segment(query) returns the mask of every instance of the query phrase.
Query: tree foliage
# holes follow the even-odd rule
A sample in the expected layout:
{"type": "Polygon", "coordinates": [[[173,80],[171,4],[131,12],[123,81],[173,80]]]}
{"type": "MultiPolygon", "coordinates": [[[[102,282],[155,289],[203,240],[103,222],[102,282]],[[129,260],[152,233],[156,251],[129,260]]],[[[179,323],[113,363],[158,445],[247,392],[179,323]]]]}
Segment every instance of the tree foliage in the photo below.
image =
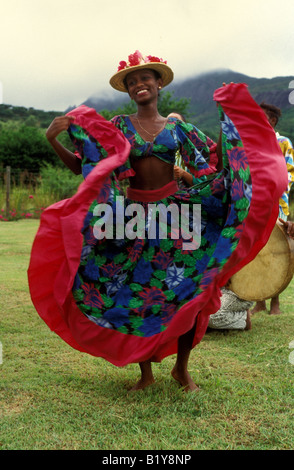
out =
{"type": "Polygon", "coordinates": [[[36,127],[27,126],[24,124],[9,123],[11,124],[1,125],[0,136],[0,166],[4,167],[7,166],[14,168],[28,169],[33,172],[38,172],[44,161],[54,164],[56,160],[54,152],[51,148],[46,139],[44,131],[43,131],[36,127]]]}
{"type": "Polygon", "coordinates": [[[186,98],[175,99],[173,95],[174,95],[173,92],[165,92],[160,96],[159,105],[159,112],[164,116],[166,116],[171,113],[174,112],[178,113],[182,115],[187,119],[189,116],[189,112],[190,100],[186,98]]]}
{"type": "Polygon", "coordinates": [[[63,113],[55,111],[49,111],[37,110],[31,107],[27,108],[19,106],[13,106],[5,104],[0,104],[0,122],[14,121],[15,122],[27,123],[27,125],[31,125],[34,127],[47,128],[53,119],[57,116],[63,114],[63,113]]]}

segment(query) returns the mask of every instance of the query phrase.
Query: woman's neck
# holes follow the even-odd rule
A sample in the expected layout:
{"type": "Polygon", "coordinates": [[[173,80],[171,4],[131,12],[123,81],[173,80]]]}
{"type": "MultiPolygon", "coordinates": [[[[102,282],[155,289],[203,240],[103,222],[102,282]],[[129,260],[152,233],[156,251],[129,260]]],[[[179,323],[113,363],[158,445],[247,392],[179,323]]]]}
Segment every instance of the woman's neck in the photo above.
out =
{"type": "Polygon", "coordinates": [[[133,116],[143,120],[150,120],[154,121],[157,119],[161,118],[161,116],[158,111],[157,106],[151,105],[148,105],[144,106],[138,106],[137,111],[137,113],[133,116]]]}

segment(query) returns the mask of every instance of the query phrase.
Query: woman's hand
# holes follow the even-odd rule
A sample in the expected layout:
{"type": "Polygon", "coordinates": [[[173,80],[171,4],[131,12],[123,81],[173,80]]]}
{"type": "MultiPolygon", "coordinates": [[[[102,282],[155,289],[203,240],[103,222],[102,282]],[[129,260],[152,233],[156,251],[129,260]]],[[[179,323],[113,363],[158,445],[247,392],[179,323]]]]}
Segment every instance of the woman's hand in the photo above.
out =
{"type": "Polygon", "coordinates": [[[177,166],[174,166],[174,179],[181,179],[183,177],[184,171],[183,169],[177,166]]]}
{"type": "MultiPolygon", "coordinates": [[[[228,85],[226,82],[223,82],[222,85],[224,87],[228,85]]],[[[234,84],[234,82],[230,82],[230,84],[234,84]]]]}
{"type": "Polygon", "coordinates": [[[280,218],[277,220],[282,223],[284,227],[286,232],[290,238],[294,239],[294,222],[290,221],[286,221],[280,218]]]}
{"type": "Polygon", "coordinates": [[[179,179],[183,180],[184,182],[190,186],[192,186],[193,182],[193,177],[191,173],[187,171],[186,171],[180,167],[176,166],[174,166],[174,179],[178,180],[179,179]]]}
{"type": "Polygon", "coordinates": [[[71,123],[75,120],[75,117],[71,116],[59,116],[54,119],[48,128],[46,132],[46,136],[49,142],[50,142],[54,141],[59,134],[63,131],[66,131],[69,127],[71,123]]]}
{"type": "Polygon", "coordinates": [[[69,127],[71,123],[76,119],[72,116],[59,116],[54,119],[48,128],[46,132],[46,136],[50,144],[53,148],[59,157],[64,163],[73,173],[77,174],[81,174],[81,160],[72,152],[63,146],[56,138],[62,131],[66,131],[69,127]]]}

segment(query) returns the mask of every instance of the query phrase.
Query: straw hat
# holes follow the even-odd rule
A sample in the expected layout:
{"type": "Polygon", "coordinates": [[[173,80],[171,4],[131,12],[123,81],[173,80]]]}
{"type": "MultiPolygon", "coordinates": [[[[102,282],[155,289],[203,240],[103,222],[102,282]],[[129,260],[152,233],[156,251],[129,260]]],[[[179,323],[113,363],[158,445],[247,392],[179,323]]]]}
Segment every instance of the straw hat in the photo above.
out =
{"type": "Polygon", "coordinates": [[[161,87],[167,86],[173,79],[173,72],[171,68],[163,60],[153,56],[143,56],[138,50],[133,54],[129,55],[128,62],[122,61],[119,64],[117,72],[111,77],[110,81],[110,85],[116,90],[124,92],[128,92],[125,86],[124,81],[125,78],[129,73],[139,69],[151,69],[157,71],[160,75],[163,83],[161,87]]]}

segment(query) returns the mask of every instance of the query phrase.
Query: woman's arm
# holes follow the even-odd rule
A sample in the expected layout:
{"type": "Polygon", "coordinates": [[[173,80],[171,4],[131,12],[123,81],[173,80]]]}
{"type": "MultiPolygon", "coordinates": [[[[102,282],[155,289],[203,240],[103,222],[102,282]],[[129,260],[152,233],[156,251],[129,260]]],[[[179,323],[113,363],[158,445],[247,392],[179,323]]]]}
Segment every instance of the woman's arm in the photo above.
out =
{"type": "Polygon", "coordinates": [[[57,140],[57,136],[63,131],[67,130],[71,123],[75,118],[70,116],[61,116],[54,119],[48,128],[46,132],[46,136],[48,141],[51,145],[56,153],[66,166],[75,174],[81,174],[81,162],[79,158],[73,153],[67,149],[57,140]]]}

